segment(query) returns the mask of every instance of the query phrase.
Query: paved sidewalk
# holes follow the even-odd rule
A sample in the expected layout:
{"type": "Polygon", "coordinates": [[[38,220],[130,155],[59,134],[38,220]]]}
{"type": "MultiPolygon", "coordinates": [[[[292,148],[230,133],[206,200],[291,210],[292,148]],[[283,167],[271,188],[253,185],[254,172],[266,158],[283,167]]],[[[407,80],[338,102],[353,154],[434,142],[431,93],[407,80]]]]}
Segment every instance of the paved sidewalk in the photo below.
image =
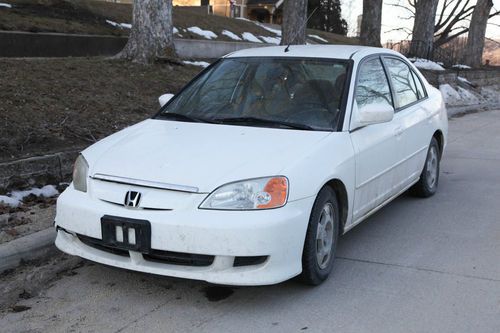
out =
{"type": "Polygon", "coordinates": [[[126,271],[89,263],[50,285],[40,296],[22,301],[18,304],[32,308],[18,313],[0,313],[1,332],[139,332],[385,332],[500,332],[500,111],[489,111],[450,120],[449,146],[443,160],[439,192],[431,199],[419,199],[404,195],[342,237],[333,276],[318,288],[305,287],[293,281],[274,286],[226,289],[195,281],[179,280],[126,271]]]}

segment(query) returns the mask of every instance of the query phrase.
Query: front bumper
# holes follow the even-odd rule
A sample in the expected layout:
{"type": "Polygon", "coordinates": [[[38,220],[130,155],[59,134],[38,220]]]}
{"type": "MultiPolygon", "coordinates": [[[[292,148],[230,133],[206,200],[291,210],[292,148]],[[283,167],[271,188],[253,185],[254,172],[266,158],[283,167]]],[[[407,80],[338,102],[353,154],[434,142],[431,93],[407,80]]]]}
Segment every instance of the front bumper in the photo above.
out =
{"type": "MultiPolygon", "coordinates": [[[[94,198],[88,194],[77,191],[71,186],[58,198],[56,221],[57,232],[56,246],[64,252],[104,264],[132,270],[168,276],[201,280],[219,284],[236,285],[262,285],[279,283],[299,274],[302,270],[301,259],[305,235],[314,198],[308,198],[287,203],[283,208],[258,211],[222,211],[202,210],[194,208],[180,208],[169,211],[159,210],[130,209],[94,198]],[[213,262],[209,266],[183,265],[149,261],[140,253],[128,250],[128,255],[118,255],[90,246],[77,236],[84,236],[98,239],[102,239],[100,219],[104,215],[109,215],[148,220],[151,224],[151,248],[155,250],[168,251],[197,255],[214,256],[213,262]],[[267,260],[254,265],[234,266],[235,257],[251,257],[254,256],[266,256],[267,260]]],[[[194,194],[193,202],[201,202],[206,195],[194,194]]]]}

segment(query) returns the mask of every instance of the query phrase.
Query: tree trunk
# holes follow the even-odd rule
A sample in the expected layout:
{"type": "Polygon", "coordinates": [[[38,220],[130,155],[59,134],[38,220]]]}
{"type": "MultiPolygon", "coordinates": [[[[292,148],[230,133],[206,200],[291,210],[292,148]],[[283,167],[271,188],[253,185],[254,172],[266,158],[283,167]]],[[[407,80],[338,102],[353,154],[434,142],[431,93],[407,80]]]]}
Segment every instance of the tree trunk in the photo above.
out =
{"type": "Polygon", "coordinates": [[[410,49],[410,55],[417,57],[428,59],[432,58],[433,45],[435,20],[438,2],[438,0],[417,0],[415,4],[415,16],[410,49]]]}
{"type": "Polygon", "coordinates": [[[127,59],[136,62],[146,64],[154,62],[159,57],[176,57],[175,49],[173,43],[172,4],[172,0],[134,0],[132,29],[127,43],[123,50],[116,57],[127,59]]]}
{"type": "Polygon", "coordinates": [[[363,45],[380,47],[381,45],[380,38],[381,40],[381,29],[382,7],[382,0],[363,0],[363,12],[361,24],[360,39],[361,44],[363,45]]]}
{"type": "Polygon", "coordinates": [[[464,60],[465,64],[474,67],[480,67],[482,64],[482,60],[487,22],[489,18],[489,14],[493,5],[493,0],[478,0],[471,18],[466,46],[464,54],[465,54],[464,60]]]}
{"type": "Polygon", "coordinates": [[[281,45],[297,44],[298,45],[302,44],[306,44],[306,31],[307,9],[308,0],[287,0],[284,2],[283,15],[282,32],[282,36],[281,45]]]}

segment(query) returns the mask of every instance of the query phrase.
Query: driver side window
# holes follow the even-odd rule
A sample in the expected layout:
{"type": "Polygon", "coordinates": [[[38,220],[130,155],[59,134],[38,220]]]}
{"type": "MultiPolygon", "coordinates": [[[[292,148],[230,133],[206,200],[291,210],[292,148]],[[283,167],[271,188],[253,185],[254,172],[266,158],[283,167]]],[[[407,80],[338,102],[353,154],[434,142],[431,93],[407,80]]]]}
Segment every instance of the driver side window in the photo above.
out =
{"type": "Polygon", "coordinates": [[[355,96],[359,108],[367,106],[386,105],[393,106],[393,103],[388,81],[380,58],[373,58],[362,63],[359,71],[358,80],[356,85],[355,96]]]}

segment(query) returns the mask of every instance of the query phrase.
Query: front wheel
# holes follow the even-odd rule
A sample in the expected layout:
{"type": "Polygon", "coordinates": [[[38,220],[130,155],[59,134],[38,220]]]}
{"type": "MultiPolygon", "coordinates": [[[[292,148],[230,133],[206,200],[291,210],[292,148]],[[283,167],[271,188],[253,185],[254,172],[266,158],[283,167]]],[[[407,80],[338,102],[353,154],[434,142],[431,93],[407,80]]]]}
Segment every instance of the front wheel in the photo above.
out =
{"type": "Polygon", "coordinates": [[[411,191],[417,196],[425,198],[431,196],[435,194],[437,190],[439,178],[440,162],[440,150],[439,145],[436,139],[432,138],[428,151],[426,160],[425,165],[419,180],[413,187],[411,191]]]}
{"type": "Polygon", "coordinates": [[[304,283],[312,285],[319,285],[328,277],[332,269],[337,245],[339,229],[339,213],[338,202],[334,191],[330,187],[325,187],[319,193],[313,206],[307,231],[305,241],[302,259],[302,270],[301,278],[304,283]]]}

